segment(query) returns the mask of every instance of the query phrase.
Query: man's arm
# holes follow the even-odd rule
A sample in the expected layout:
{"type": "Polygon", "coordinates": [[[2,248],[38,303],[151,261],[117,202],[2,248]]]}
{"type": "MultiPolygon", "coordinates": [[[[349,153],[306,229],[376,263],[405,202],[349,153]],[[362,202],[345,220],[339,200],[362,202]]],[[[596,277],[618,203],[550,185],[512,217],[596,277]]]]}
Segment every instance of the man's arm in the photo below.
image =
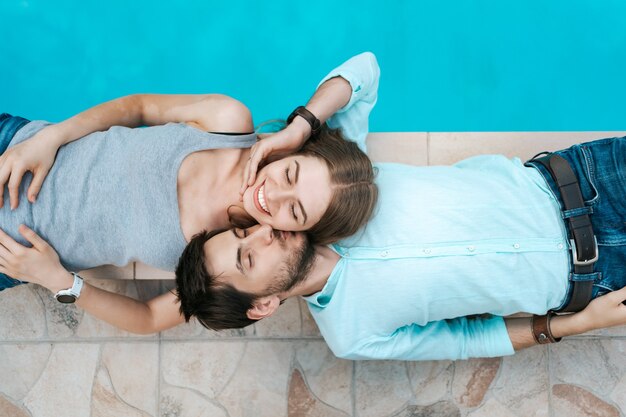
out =
{"type": "MultiPolygon", "coordinates": [[[[381,359],[422,360],[465,359],[473,357],[493,357],[510,355],[519,350],[536,345],[532,334],[530,318],[504,318],[495,316],[487,318],[460,318],[430,322],[423,326],[413,324],[405,326],[388,335],[374,335],[359,341],[345,339],[346,332],[336,337],[328,335],[329,346],[337,356],[348,359],[381,359]]],[[[550,322],[551,332],[555,338],[566,337],[598,329],[622,325],[626,325],[626,305],[622,304],[626,298],[626,288],[595,298],[583,311],[573,314],[553,317],[550,322]]]]}

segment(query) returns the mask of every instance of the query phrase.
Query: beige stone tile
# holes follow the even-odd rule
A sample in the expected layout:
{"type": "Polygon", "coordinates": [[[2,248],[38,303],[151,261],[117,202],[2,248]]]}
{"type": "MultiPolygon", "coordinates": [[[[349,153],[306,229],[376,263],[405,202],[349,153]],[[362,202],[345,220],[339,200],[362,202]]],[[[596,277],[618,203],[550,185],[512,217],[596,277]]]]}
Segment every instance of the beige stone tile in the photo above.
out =
{"type": "MultiPolygon", "coordinates": [[[[467,414],[467,417],[512,417],[523,416],[523,414],[515,414],[508,409],[497,401],[493,399],[489,399],[478,409],[467,414]]],[[[518,384],[523,384],[520,380],[518,384]]]]}
{"type": "Polygon", "coordinates": [[[292,373],[289,387],[288,402],[288,417],[348,417],[349,414],[333,408],[319,400],[313,395],[307,386],[302,375],[299,370],[294,369],[292,373]]]}
{"type": "Polygon", "coordinates": [[[442,400],[447,397],[449,391],[451,386],[454,373],[454,363],[450,361],[417,361],[413,362],[407,362],[408,373],[416,404],[421,405],[429,405],[436,401],[442,400]]]}
{"type": "Polygon", "coordinates": [[[412,394],[405,363],[398,361],[364,361],[355,363],[356,368],[355,377],[356,405],[357,414],[361,417],[377,417],[390,415],[404,408],[407,402],[412,398],[412,394]]]}
{"type": "Polygon", "coordinates": [[[352,398],[351,400],[353,362],[336,358],[323,341],[300,342],[296,347],[296,361],[303,375],[298,374],[301,379],[306,382],[311,395],[334,408],[348,414],[352,414],[352,398]]]}
{"type": "Polygon", "coordinates": [[[204,327],[196,320],[192,318],[191,322],[182,324],[161,333],[163,340],[169,340],[178,339],[182,340],[197,339],[205,340],[212,339],[232,338],[243,337],[249,337],[254,335],[254,326],[248,326],[242,329],[232,329],[217,331],[211,330],[204,327]]]}
{"type": "Polygon", "coordinates": [[[5,417],[30,417],[27,411],[26,411],[10,401],[1,395],[0,396],[0,416],[5,417]]]}
{"type": "Polygon", "coordinates": [[[574,144],[607,137],[623,136],[626,132],[454,132],[450,133],[430,133],[428,144],[429,165],[448,165],[469,157],[481,154],[501,154],[511,157],[520,157],[523,161],[542,151],[553,151],[566,148],[574,144]]]}
{"type": "Polygon", "coordinates": [[[161,392],[160,407],[160,415],[164,417],[229,417],[227,412],[222,406],[195,392],[184,389],[172,387],[167,387],[161,392]]]}
{"type": "Polygon", "coordinates": [[[552,387],[552,402],[554,415],[558,416],[579,417],[620,417],[621,413],[617,408],[603,400],[587,390],[577,386],[565,384],[557,384],[552,387]]]}
{"type": "Polygon", "coordinates": [[[407,406],[399,412],[393,415],[392,417],[420,417],[424,416],[431,417],[461,417],[461,410],[451,401],[440,401],[433,404],[427,405],[415,405],[411,404],[407,406]]]}
{"type": "Polygon", "coordinates": [[[36,285],[21,285],[13,288],[7,289],[0,293],[0,318],[0,340],[28,340],[41,338],[45,336],[46,330],[46,326],[45,311],[43,303],[37,292],[33,289],[36,285]]]}
{"type": "Polygon", "coordinates": [[[187,339],[197,337],[202,335],[205,336],[207,332],[213,332],[206,329],[195,319],[191,319],[190,322],[181,324],[165,331],[161,332],[161,336],[163,340],[178,339],[187,339]]]}
{"type": "Polygon", "coordinates": [[[108,375],[104,369],[100,369],[97,374],[93,387],[91,405],[91,417],[117,417],[121,416],[128,417],[150,417],[154,416],[130,406],[117,396],[108,375]]]}
{"type": "Polygon", "coordinates": [[[622,413],[626,414],[626,374],[623,374],[620,380],[610,394],[610,398],[615,404],[622,412],[622,413]]]}
{"type": "Polygon", "coordinates": [[[489,392],[498,402],[517,415],[528,417],[549,417],[549,376],[547,348],[543,346],[530,348],[519,352],[512,356],[503,357],[497,378],[491,385],[489,392]]]}
{"type": "Polygon", "coordinates": [[[297,337],[301,335],[301,317],[299,304],[297,298],[293,297],[284,302],[272,316],[259,321],[254,324],[255,330],[255,335],[261,337],[297,337]]]}
{"type": "Polygon", "coordinates": [[[321,333],[311,314],[307,304],[302,298],[298,297],[298,301],[299,301],[302,320],[302,336],[309,337],[321,337],[321,333]]]}
{"type": "Polygon", "coordinates": [[[54,346],[48,364],[40,378],[24,399],[23,403],[34,417],[57,417],[67,415],[67,410],[72,410],[73,415],[80,416],[88,416],[90,411],[92,387],[98,360],[100,346],[96,344],[80,343],[82,344],[59,344],[54,346]]]}
{"type": "Polygon", "coordinates": [[[428,149],[428,144],[427,140],[428,134],[423,132],[388,132],[386,133],[369,133],[367,140],[367,144],[368,154],[373,162],[392,162],[416,165],[428,165],[428,157],[427,153],[428,149]]]}
{"type": "Polygon", "coordinates": [[[246,351],[234,374],[223,391],[219,394],[218,399],[228,412],[230,417],[242,417],[246,416],[263,417],[279,417],[287,415],[287,395],[288,383],[291,372],[291,364],[293,353],[292,344],[281,342],[255,342],[248,342],[246,351]]]}
{"type": "Polygon", "coordinates": [[[135,280],[131,285],[135,287],[137,298],[142,301],[147,301],[152,299],[168,291],[169,290],[164,289],[162,283],[164,282],[160,280],[135,280]]]}
{"type": "Polygon", "coordinates": [[[135,279],[140,280],[146,279],[159,280],[174,280],[175,276],[174,272],[166,271],[155,268],[139,262],[135,263],[135,279]]]}
{"type": "Polygon", "coordinates": [[[474,359],[463,361],[457,361],[455,364],[455,372],[452,387],[452,392],[454,400],[462,407],[471,408],[479,406],[490,388],[497,374],[501,364],[501,358],[485,358],[481,359],[474,359]]]}
{"type": "Polygon", "coordinates": [[[81,271],[79,273],[83,278],[90,279],[121,279],[130,280],[134,279],[134,266],[132,263],[123,267],[118,267],[111,265],[106,265],[81,271]]]}
{"type": "Polygon", "coordinates": [[[0,392],[14,400],[21,400],[28,392],[38,380],[47,364],[52,348],[51,344],[45,343],[38,344],[18,344],[14,345],[4,344],[0,345],[0,392]]]}
{"type": "Polygon", "coordinates": [[[603,400],[607,401],[610,395],[626,372],[626,340],[618,339],[596,339],[588,340],[578,339],[576,340],[563,340],[558,344],[550,346],[550,366],[553,384],[569,384],[581,387],[598,396],[603,400]]]}
{"type": "Polygon", "coordinates": [[[47,331],[48,337],[55,339],[61,339],[73,337],[82,321],[84,315],[84,311],[73,304],[63,304],[58,302],[54,297],[53,293],[43,287],[37,286],[33,286],[33,290],[37,292],[45,307],[45,314],[47,325],[47,331]]]}
{"type": "Polygon", "coordinates": [[[114,393],[125,403],[152,416],[157,414],[157,401],[159,365],[158,345],[154,343],[147,343],[136,342],[132,343],[107,343],[102,350],[101,366],[108,372],[114,393]]]}
{"type": "Polygon", "coordinates": [[[246,351],[246,342],[239,342],[203,341],[201,342],[162,342],[161,363],[162,379],[169,385],[195,390],[210,398],[215,398],[224,388],[233,377],[246,351]]]}

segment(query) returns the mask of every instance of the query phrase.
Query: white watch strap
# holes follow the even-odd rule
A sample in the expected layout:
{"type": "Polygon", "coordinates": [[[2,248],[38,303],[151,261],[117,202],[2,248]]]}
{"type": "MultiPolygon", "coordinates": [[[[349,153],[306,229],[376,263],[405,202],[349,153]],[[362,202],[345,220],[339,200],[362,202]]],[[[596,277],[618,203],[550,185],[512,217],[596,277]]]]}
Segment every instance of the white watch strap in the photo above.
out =
{"type": "Polygon", "coordinates": [[[73,272],[70,273],[74,276],[74,281],[72,286],[69,290],[76,298],[77,299],[79,298],[83,287],[83,279],[77,274],[73,272]]]}

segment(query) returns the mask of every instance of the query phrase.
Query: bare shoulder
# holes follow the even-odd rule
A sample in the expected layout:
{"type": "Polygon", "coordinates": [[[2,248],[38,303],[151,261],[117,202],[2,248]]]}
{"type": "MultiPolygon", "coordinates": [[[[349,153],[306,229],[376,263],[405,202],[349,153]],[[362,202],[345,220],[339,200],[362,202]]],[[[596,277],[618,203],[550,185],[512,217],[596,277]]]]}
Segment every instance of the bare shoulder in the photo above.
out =
{"type": "Polygon", "coordinates": [[[197,111],[198,124],[206,131],[232,133],[248,133],[254,131],[252,115],[248,107],[240,101],[230,96],[219,94],[209,94],[199,103],[197,111]]]}
{"type": "Polygon", "coordinates": [[[236,99],[222,94],[193,94],[189,95],[171,94],[137,94],[130,97],[126,100],[141,109],[142,124],[150,126],[161,125],[171,122],[188,124],[205,131],[236,133],[246,133],[254,131],[251,112],[243,103],[236,99]]]}

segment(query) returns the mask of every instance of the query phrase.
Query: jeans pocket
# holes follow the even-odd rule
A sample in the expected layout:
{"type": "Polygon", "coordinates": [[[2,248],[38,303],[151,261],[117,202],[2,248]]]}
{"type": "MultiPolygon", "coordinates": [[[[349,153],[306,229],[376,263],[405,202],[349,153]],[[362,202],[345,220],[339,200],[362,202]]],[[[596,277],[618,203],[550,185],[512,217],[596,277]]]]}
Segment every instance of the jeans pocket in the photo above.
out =
{"type": "Polygon", "coordinates": [[[584,178],[578,178],[585,203],[588,206],[593,206],[599,203],[601,197],[596,184],[597,184],[595,173],[596,173],[596,165],[592,155],[588,147],[583,144],[583,145],[576,146],[580,156],[582,172],[578,175],[584,175],[584,178]]]}

